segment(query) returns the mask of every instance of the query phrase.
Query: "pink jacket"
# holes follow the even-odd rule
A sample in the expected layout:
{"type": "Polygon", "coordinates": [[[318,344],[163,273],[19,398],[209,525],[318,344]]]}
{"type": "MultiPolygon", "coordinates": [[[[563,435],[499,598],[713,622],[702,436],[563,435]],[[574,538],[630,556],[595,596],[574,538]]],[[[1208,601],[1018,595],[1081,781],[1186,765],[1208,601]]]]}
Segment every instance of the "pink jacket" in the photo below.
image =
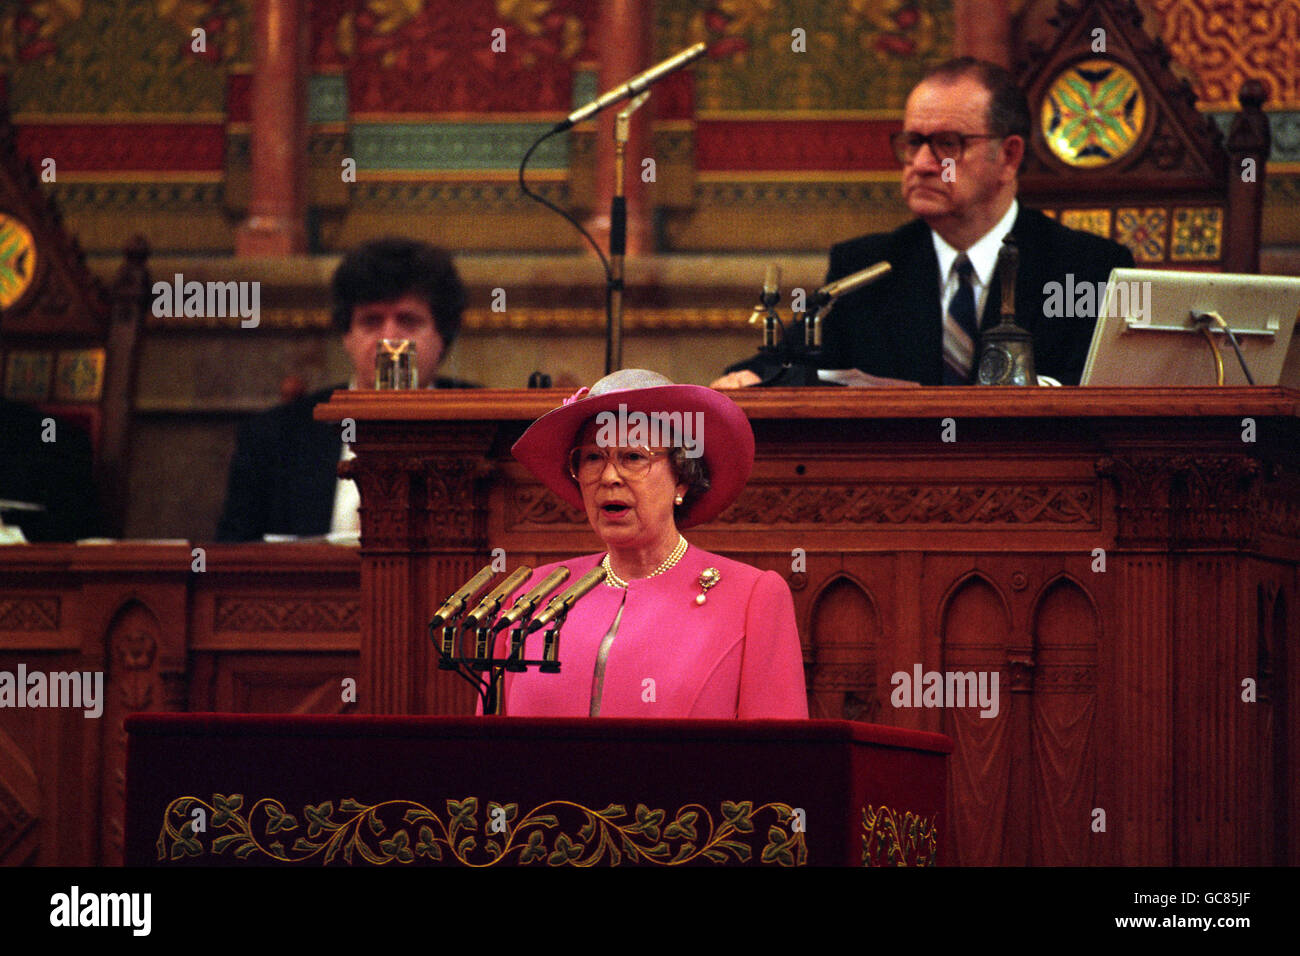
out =
{"type": "MultiPolygon", "coordinates": [[[[690,546],[675,567],[659,576],[631,581],[627,591],[602,584],[576,604],[562,630],[559,644],[560,674],[543,674],[534,668],[525,673],[506,673],[504,713],[509,716],[589,716],[598,650],[626,595],[622,619],[606,658],[598,716],[652,718],[808,718],[801,649],[791,594],[780,576],[690,546]],[[701,571],[711,566],[721,573],[703,605],[696,604],[701,571]]],[[[603,553],[539,567],[519,595],[560,563],[571,569],[569,584],[598,564],[603,553]]],[[[541,632],[528,636],[526,657],[542,658],[541,632]]],[[[509,652],[505,631],[496,645],[499,657],[509,652]]]]}

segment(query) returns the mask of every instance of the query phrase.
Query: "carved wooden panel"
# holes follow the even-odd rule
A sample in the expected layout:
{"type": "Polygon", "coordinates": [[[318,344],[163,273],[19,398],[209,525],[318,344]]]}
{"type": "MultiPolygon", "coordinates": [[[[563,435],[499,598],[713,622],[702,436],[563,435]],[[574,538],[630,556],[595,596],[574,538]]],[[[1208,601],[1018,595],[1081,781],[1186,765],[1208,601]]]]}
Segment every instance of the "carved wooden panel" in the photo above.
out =
{"type": "Polygon", "coordinates": [[[124,830],[126,734],[122,722],[129,713],[162,710],[163,693],[158,654],[162,640],[161,627],[155,614],[140,601],[128,601],[117,613],[107,631],[105,642],[109,652],[105,688],[107,697],[103,717],[103,775],[100,794],[102,810],[101,853],[106,861],[121,861],[123,853],[124,830]]]}
{"type": "Polygon", "coordinates": [[[953,827],[953,863],[959,865],[993,865],[1000,862],[1022,862],[1027,850],[1026,814],[1021,811],[1024,793],[1023,762],[1026,742],[1024,705],[1019,697],[1008,693],[1005,667],[1012,624],[1005,599],[988,579],[977,572],[956,583],[938,605],[938,627],[943,649],[940,672],[972,671],[999,675],[999,707],[996,717],[981,716],[979,707],[947,707],[940,711],[942,731],[953,738],[955,747],[950,763],[949,812],[953,827]]]}
{"type": "Polygon", "coordinates": [[[1030,765],[1031,809],[1029,818],[1031,863],[1036,865],[1075,866],[1105,862],[1107,842],[1101,834],[1091,835],[1092,811],[1097,807],[1100,782],[1097,753],[1098,681],[1098,647],[1101,637],[1100,621],[1092,600],[1079,584],[1064,575],[1051,583],[1039,602],[1033,617],[1033,686],[1029,701],[1031,713],[1030,765]]]}
{"type": "Polygon", "coordinates": [[[806,635],[807,682],[810,718],[846,719],[877,723],[888,723],[881,701],[888,698],[888,684],[882,687],[877,670],[876,649],[881,637],[881,625],[875,602],[861,582],[845,574],[836,574],[818,587],[806,635]]]}

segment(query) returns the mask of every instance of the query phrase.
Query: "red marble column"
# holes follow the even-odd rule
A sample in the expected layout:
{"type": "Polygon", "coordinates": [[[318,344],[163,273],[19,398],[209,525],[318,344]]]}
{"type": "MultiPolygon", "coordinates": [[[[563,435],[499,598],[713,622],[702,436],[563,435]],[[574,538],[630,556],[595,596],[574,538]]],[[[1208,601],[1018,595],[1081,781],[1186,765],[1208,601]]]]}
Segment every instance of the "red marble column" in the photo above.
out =
{"type": "MultiPolygon", "coordinates": [[[[601,93],[627,80],[650,65],[652,56],[653,4],[639,0],[605,0],[601,3],[596,46],[600,62],[598,86],[601,93]]],[[[627,202],[627,255],[634,256],[648,252],[652,241],[645,184],[641,180],[642,160],[650,156],[649,118],[653,115],[654,95],[633,116],[626,152],[625,194],[627,202]]],[[[596,205],[587,225],[604,249],[608,249],[610,204],[614,193],[614,116],[628,104],[624,102],[599,114],[597,121],[596,205]]]]}
{"type": "Polygon", "coordinates": [[[286,256],[305,252],[306,96],[306,0],[254,0],[254,73],[252,82],[251,195],[248,216],[236,232],[236,254],[241,257],[286,256]]]}
{"type": "Polygon", "coordinates": [[[960,56],[967,55],[989,61],[1007,68],[1011,68],[1011,16],[1008,10],[1007,0],[955,0],[954,7],[955,42],[954,55],[960,56]]]}

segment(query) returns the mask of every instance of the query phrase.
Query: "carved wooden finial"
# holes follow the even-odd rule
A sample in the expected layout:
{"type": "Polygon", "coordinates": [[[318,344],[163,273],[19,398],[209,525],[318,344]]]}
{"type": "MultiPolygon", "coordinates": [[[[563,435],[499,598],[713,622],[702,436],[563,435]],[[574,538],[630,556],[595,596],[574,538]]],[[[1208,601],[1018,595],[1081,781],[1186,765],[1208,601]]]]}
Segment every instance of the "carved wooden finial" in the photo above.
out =
{"type": "Polygon", "coordinates": [[[1269,99],[1269,89],[1262,79],[1252,78],[1244,81],[1238,93],[1238,101],[1246,112],[1256,112],[1261,110],[1263,103],[1269,99]]]}

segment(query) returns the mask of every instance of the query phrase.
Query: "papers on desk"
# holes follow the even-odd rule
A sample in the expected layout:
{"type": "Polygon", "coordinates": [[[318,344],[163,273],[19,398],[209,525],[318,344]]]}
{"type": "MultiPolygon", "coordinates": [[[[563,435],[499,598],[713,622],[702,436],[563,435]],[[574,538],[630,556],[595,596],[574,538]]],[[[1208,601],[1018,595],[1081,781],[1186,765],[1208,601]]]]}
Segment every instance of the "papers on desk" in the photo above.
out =
{"type": "Polygon", "coordinates": [[[338,532],[331,532],[325,535],[307,536],[301,536],[282,534],[264,534],[262,538],[264,543],[325,543],[344,546],[359,546],[359,531],[340,531],[338,532]]]}
{"type": "MultiPolygon", "coordinates": [[[[844,370],[818,370],[819,381],[829,384],[857,387],[920,387],[917,382],[874,376],[857,369],[846,369],[844,370]]],[[[1061,387],[1061,382],[1051,377],[1039,375],[1037,385],[1061,387]]]]}

